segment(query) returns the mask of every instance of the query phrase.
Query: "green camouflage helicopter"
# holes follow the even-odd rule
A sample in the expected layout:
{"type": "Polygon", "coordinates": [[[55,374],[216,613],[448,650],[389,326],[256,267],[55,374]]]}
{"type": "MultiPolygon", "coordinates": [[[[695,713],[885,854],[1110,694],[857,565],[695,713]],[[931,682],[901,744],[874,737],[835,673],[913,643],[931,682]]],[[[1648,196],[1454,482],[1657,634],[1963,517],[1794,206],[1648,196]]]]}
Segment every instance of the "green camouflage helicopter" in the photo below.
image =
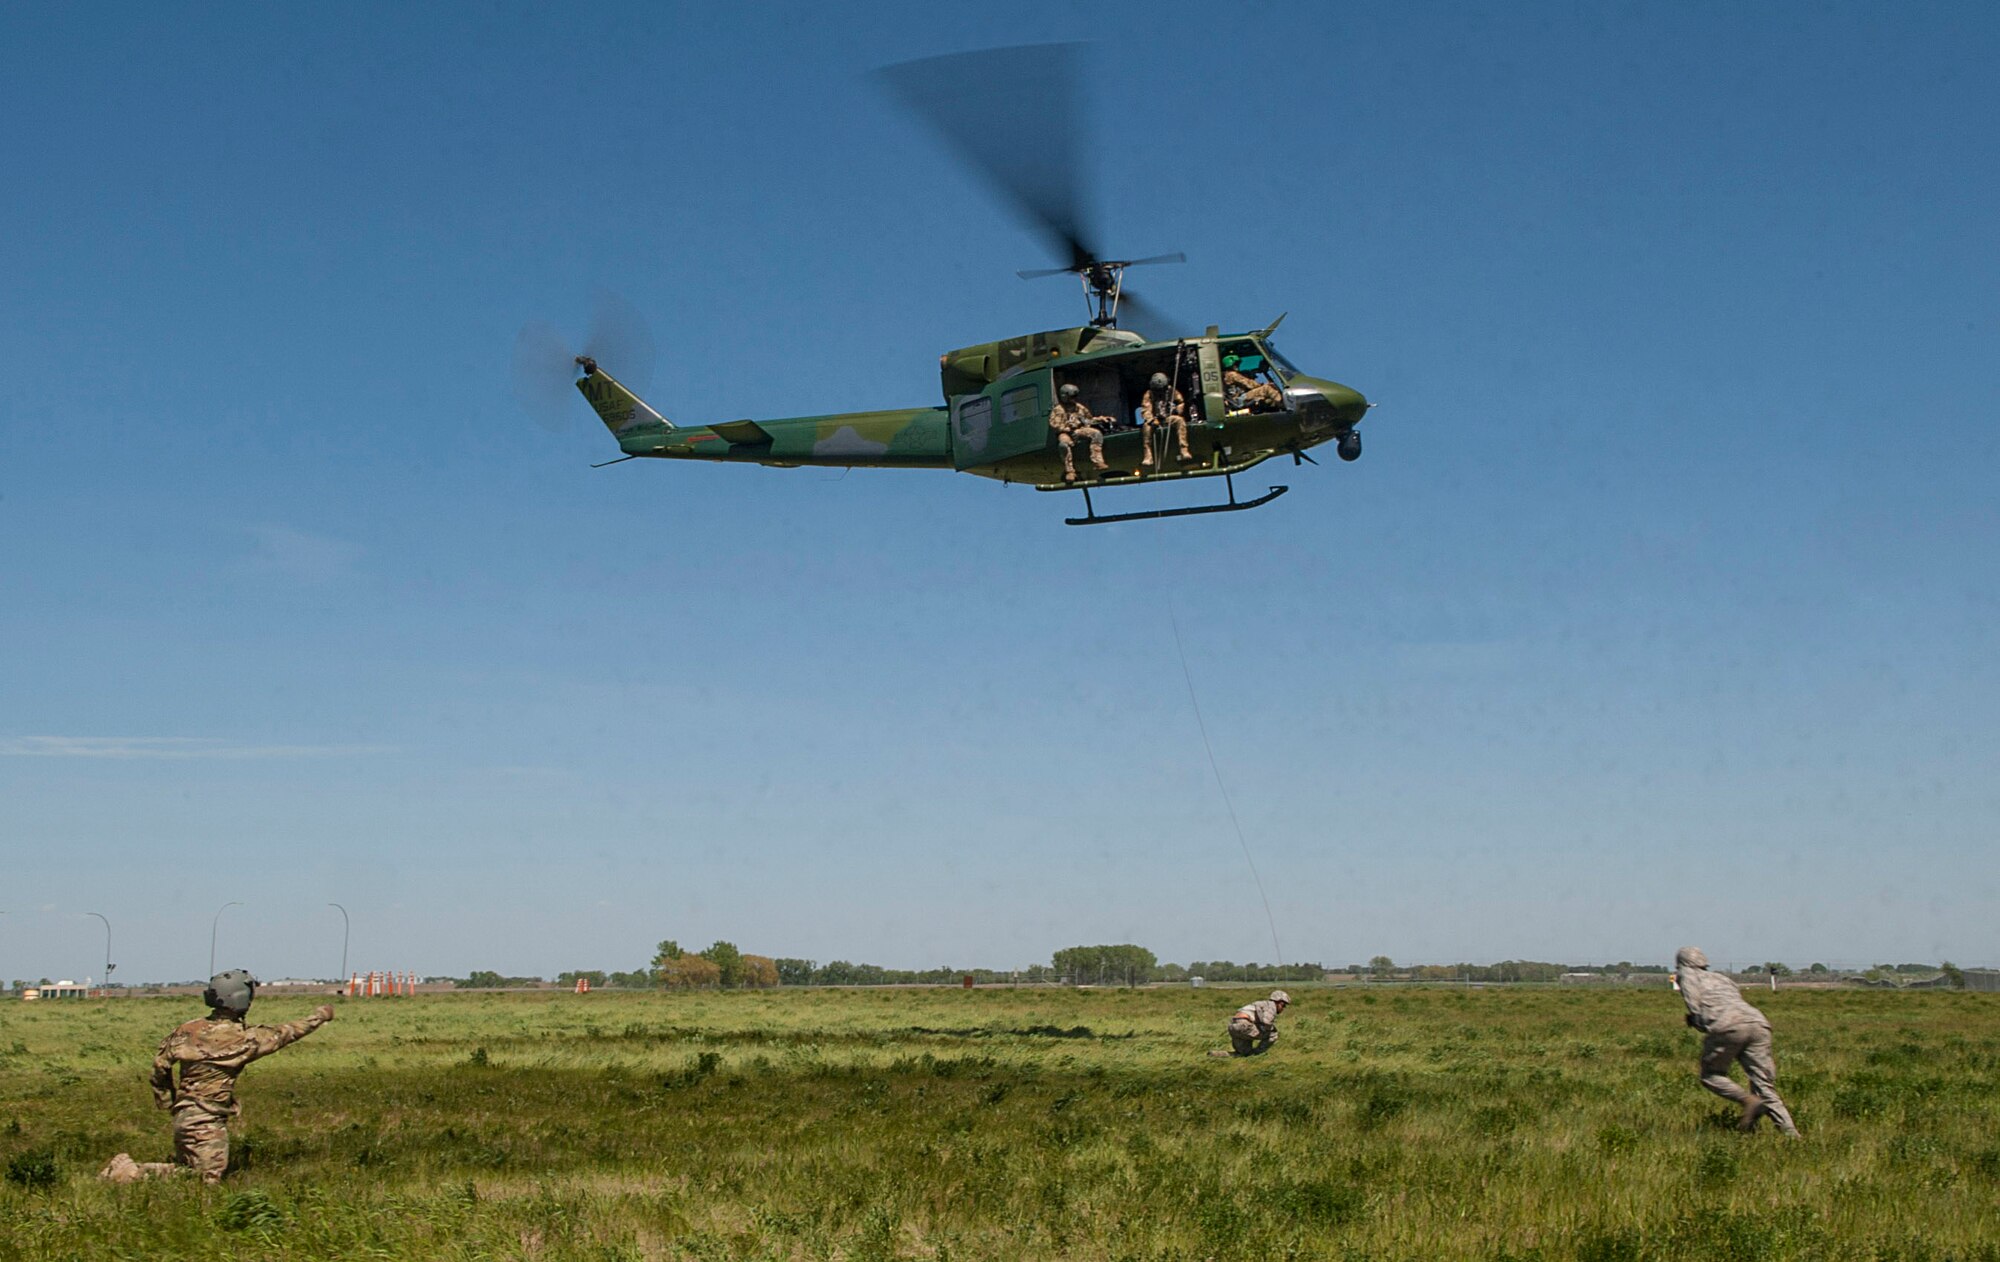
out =
{"type": "Polygon", "coordinates": [[[1135,323],[1160,324],[1122,282],[1128,266],[1185,261],[1182,255],[1104,260],[1083,238],[1081,204],[1069,149],[1075,126],[1052,126],[1046,111],[1077,117],[1065,96],[1079,80],[1075,45],[1047,45],[954,55],[898,65],[877,72],[884,85],[930,123],[1068,260],[1063,266],[1019,273],[1024,279],[1068,273],[1080,277],[1092,313],[1087,324],[959,348],[940,357],[941,405],[678,427],[586,354],[575,356],[576,386],[617,440],[624,459],[655,458],[757,463],[777,467],[821,466],[949,469],[1052,491],[1082,490],[1087,515],[1066,519],[1071,526],[1241,510],[1268,503],[1289,489],[1278,485],[1256,498],[1238,501],[1232,477],[1277,455],[1310,462],[1309,448],[1331,441],[1344,461],[1358,459],[1362,443],[1356,428],[1372,405],[1355,389],[1299,371],[1271,342],[1280,318],[1256,332],[1148,336],[1119,326],[1121,304],[1135,323]],[[1227,502],[1137,512],[1097,514],[1091,489],[1209,477],[1225,478],[1227,502]],[[1084,442],[1074,444],[1076,473],[1070,477],[1050,410],[1070,385],[1102,434],[1103,470],[1084,460],[1084,442]],[[1163,427],[1144,428],[1136,418],[1143,394],[1162,376],[1179,391],[1187,407],[1186,457],[1163,427]],[[991,136],[1030,135],[1049,138],[1029,152],[995,153],[991,136]],[[1005,92],[980,92],[981,85],[1005,85],[1005,92]]]}

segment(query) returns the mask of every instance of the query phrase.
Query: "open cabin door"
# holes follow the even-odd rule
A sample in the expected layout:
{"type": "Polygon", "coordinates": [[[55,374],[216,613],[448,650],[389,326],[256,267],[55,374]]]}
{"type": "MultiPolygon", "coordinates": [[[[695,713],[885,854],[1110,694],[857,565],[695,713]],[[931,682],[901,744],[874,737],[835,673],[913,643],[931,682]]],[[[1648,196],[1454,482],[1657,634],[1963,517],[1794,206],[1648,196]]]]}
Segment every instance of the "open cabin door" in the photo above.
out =
{"type": "Polygon", "coordinates": [[[951,402],[951,449],[954,468],[961,470],[989,465],[1009,458],[1045,450],[1049,443],[1048,417],[1052,402],[1052,374],[1046,368],[1002,378],[977,394],[955,395],[951,402]]]}

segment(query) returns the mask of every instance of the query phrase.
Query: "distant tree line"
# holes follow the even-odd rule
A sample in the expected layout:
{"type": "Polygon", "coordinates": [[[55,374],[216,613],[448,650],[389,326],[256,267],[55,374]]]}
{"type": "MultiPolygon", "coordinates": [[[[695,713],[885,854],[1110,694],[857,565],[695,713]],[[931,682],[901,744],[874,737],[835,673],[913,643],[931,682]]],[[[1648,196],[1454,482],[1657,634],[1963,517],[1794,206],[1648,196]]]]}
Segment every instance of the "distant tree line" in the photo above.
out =
{"type": "MultiPolygon", "coordinates": [[[[749,954],[725,940],[691,953],[670,938],[661,942],[648,967],[631,971],[571,970],[559,974],[555,983],[566,988],[586,979],[592,988],[692,990],[822,986],[953,985],[968,977],[976,984],[1132,985],[1187,982],[1194,978],[1217,982],[1268,983],[1299,982],[1340,975],[1343,970],[1309,960],[1285,965],[1200,959],[1185,965],[1159,961],[1153,951],[1131,943],[1076,946],[1054,951],[1049,964],[1013,969],[939,967],[911,970],[836,959],[823,964],[810,959],[749,954]]],[[[1599,965],[1575,965],[1533,960],[1399,966],[1387,955],[1377,955],[1364,964],[1347,965],[1344,974],[1364,979],[1430,982],[1553,983],[1567,974],[1593,973],[1607,977],[1662,975],[1671,970],[1665,964],[1638,964],[1628,961],[1599,965]]],[[[1964,987],[1964,972],[1948,962],[1941,966],[1921,964],[1876,965],[1864,977],[1885,985],[1944,973],[1946,985],[1964,987]]],[[[464,989],[547,986],[541,978],[506,976],[483,970],[453,981],[464,989]]],[[[1767,962],[1744,969],[1749,974],[1836,976],[1824,963],[1796,971],[1782,962],[1767,962]]]]}
{"type": "Polygon", "coordinates": [[[544,984],[544,979],[537,977],[504,976],[491,970],[476,970],[464,978],[451,979],[458,988],[475,989],[487,989],[540,986],[544,984]]]}
{"type": "Polygon", "coordinates": [[[690,953],[683,950],[675,940],[661,941],[652,962],[652,973],[656,984],[664,989],[679,990],[722,988],[769,988],[781,984],[776,962],[769,957],[741,952],[733,943],[719,940],[703,951],[690,953]]]}
{"type": "Polygon", "coordinates": [[[1368,966],[1354,965],[1349,968],[1357,974],[1432,982],[1458,981],[1488,983],[1554,982],[1566,974],[1590,973],[1610,977],[1625,977],[1637,975],[1663,975],[1670,971],[1664,964],[1639,965],[1626,960],[1612,965],[1573,965],[1542,961],[1510,960],[1484,965],[1467,963],[1397,967],[1386,956],[1377,956],[1368,966]]]}
{"type": "Polygon", "coordinates": [[[1175,963],[1160,966],[1158,981],[1179,981],[1199,976],[1206,981],[1271,982],[1318,980],[1328,971],[1322,963],[1305,961],[1284,965],[1259,963],[1254,961],[1238,964],[1225,960],[1212,961],[1196,961],[1183,968],[1175,963]]]}

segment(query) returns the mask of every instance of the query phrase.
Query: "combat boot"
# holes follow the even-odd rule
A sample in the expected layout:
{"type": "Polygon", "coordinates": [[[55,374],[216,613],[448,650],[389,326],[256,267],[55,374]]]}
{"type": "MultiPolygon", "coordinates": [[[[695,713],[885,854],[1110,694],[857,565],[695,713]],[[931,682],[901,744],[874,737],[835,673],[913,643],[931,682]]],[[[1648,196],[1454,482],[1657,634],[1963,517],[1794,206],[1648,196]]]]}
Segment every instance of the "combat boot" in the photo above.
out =
{"type": "Polygon", "coordinates": [[[1742,1106],[1742,1113],[1737,1126],[1738,1131],[1748,1133],[1756,1129],[1758,1122],[1768,1111],[1767,1104],[1760,1098],[1753,1096],[1742,1106]]]}
{"type": "Polygon", "coordinates": [[[118,1184],[127,1184],[139,1181],[143,1175],[138,1165],[129,1154],[120,1152],[99,1173],[99,1178],[118,1184]]]}

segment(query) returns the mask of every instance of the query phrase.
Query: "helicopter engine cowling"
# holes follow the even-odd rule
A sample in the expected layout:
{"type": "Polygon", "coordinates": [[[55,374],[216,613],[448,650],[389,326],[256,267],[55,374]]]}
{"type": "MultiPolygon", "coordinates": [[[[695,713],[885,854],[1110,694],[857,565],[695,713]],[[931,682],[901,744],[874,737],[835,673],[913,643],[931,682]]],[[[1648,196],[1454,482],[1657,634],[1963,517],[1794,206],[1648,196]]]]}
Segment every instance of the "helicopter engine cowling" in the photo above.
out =
{"type": "Polygon", "coordinates": [[[940,357],[941,384],[946,400],[961,394],[977,392],[1005,375],[1025,365],[1105,347],[1138,345],[1144,342],[1137,334],[1114,328],[1083,326],[1042,332],[954,350],[940,357]]]}

